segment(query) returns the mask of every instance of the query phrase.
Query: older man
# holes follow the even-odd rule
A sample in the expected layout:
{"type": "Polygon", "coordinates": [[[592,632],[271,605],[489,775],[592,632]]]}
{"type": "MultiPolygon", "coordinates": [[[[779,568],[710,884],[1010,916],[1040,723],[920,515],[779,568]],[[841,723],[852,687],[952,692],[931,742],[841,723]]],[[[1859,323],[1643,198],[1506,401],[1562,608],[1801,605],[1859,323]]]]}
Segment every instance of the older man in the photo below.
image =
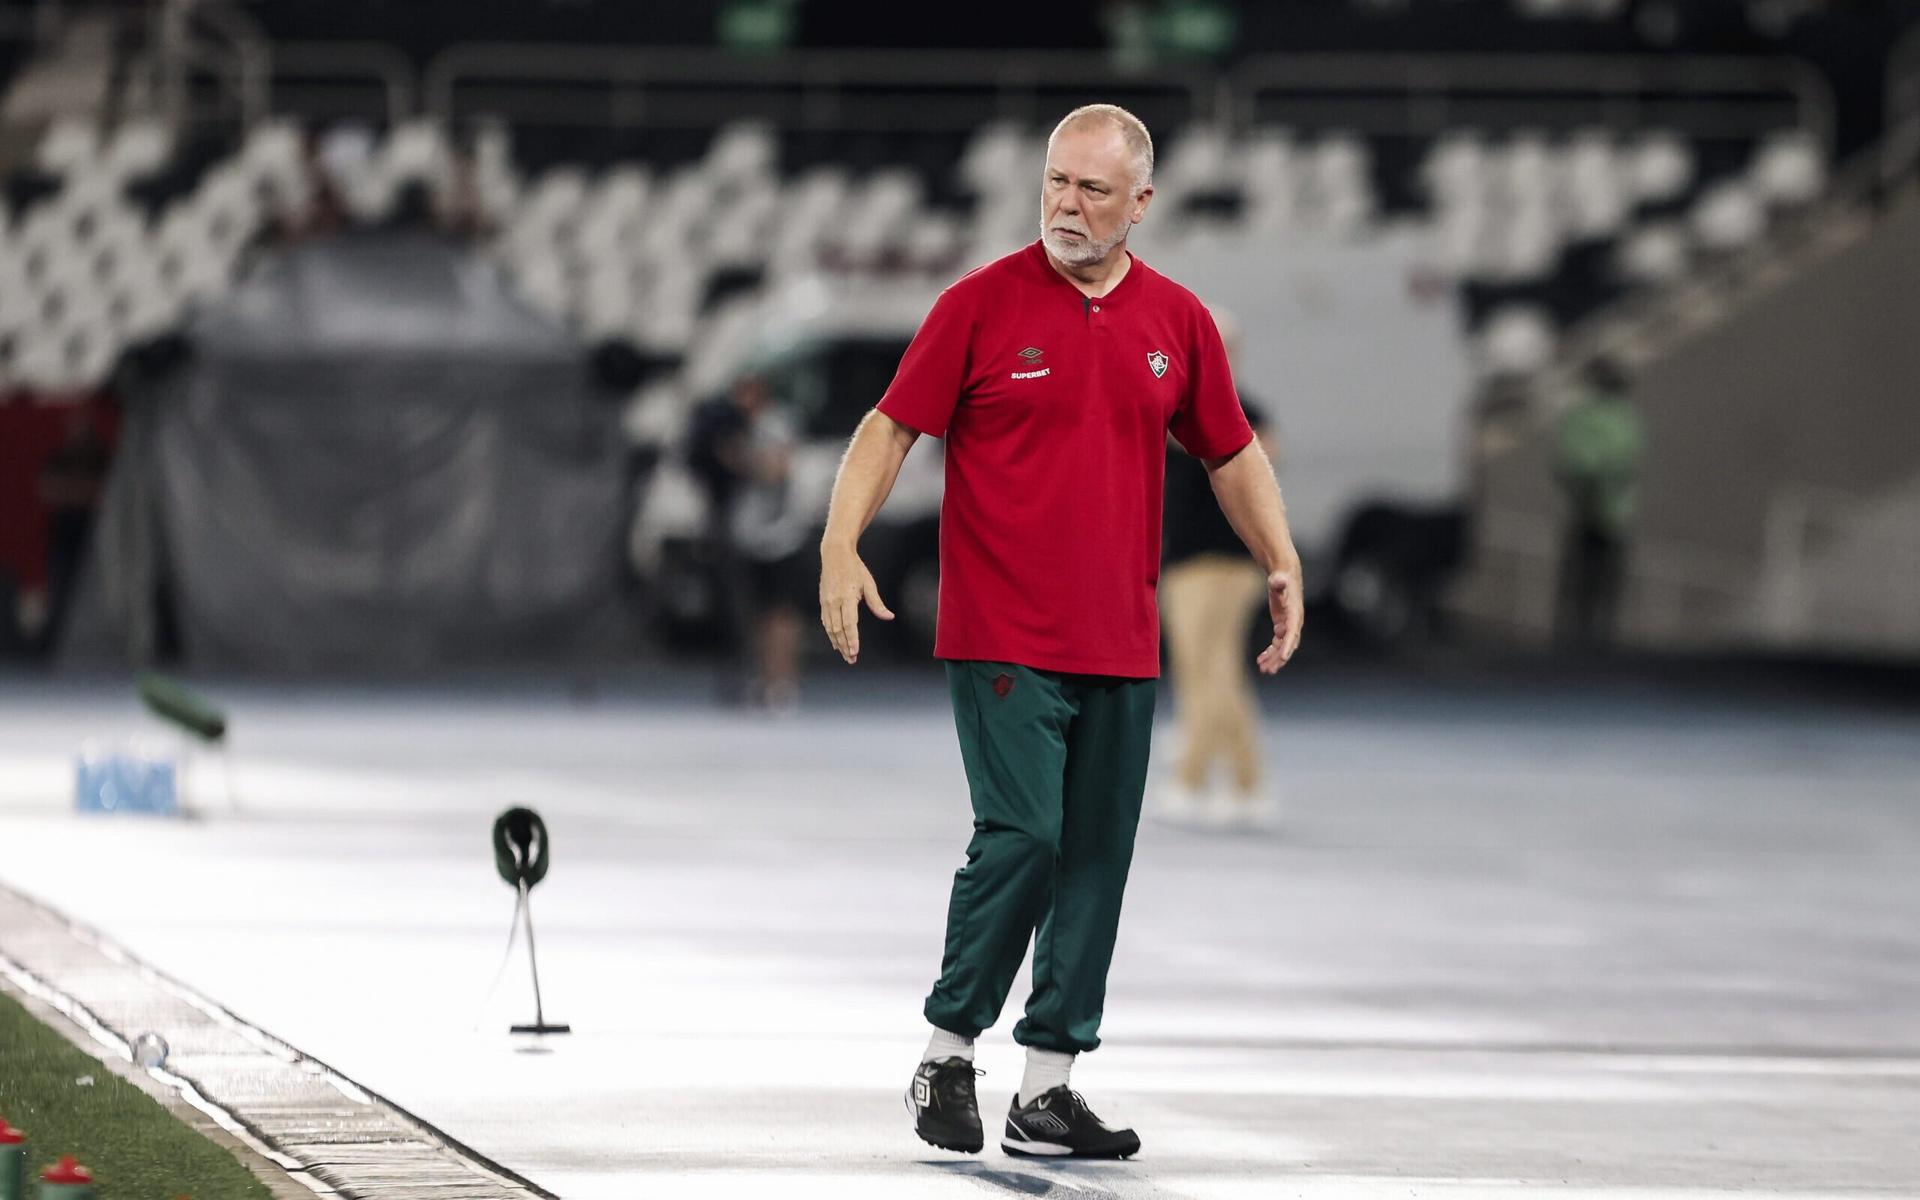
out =
{"type": "Polygon", "coordinates": [[[1256,660],[1264,673],[1276,672],[1295,651],[1302,624],[1300,568],[1271,468],[1241,412],[1218,330],[1197,298],[1129,254],[1124,243],[1152,201],[1152,141],[1139,119],[1114,105],[1093,105],[1070,112],[1048,139],[1039,241],[965,276],[941,294],[906,353],[889,390],[856,432],[839,471],[822,548],[821,620],[847,663],[859,657],[858,605],[891,620],[856,542],[887,496],[903,459],[921,433],[947,439],[936,657],[944,660],[975,817],[973,837],[952,886],[942,971],[924,1006],[934,1033],[907,1096],[919,1136],[936,1146],[973,1153],[984,1145],[974,1088],[973,1039],[996,1021],[1031,938],[1034,986],[1013,1038],[1028,1048],[1026,1073],[1008,1114],[1001,1147],[1016,1155],[1124,1157],[1139,1150],[1136,1134],[1104,1125],[1067,1085],[1074,1054],[1096,1048],[1108,973],[1144,788],[1159,660],[1156,600],[1166,434],[1204,462],[1220,505],[1265,572],[1274,639],[1256,660]]]}

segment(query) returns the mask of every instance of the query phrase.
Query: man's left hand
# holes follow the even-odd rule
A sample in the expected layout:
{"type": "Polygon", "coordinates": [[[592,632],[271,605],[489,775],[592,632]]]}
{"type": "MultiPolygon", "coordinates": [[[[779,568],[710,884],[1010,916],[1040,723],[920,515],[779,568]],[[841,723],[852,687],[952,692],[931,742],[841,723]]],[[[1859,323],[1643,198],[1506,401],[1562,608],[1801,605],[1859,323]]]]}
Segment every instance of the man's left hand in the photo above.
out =
{"type": "Polygon", "coordinates": [[[1299,566],[1274,570],[1268,577],[1268,599],[1274,634],[1272,643],[1259,654],[1256,661],[1263,674],[1274,675],[1290,660],[1300,641],[1304,618],[1303,586],[1299,566]]]}

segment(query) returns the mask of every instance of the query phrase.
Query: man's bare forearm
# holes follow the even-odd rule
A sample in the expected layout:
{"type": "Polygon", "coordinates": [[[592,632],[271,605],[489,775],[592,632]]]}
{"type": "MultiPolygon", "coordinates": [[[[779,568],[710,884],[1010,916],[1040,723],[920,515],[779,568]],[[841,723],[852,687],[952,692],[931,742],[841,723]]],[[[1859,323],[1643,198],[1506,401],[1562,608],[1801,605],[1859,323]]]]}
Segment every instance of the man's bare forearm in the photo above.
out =
{"type": "Polygon", "coordinates": [[[1232,456],[1205,461],[1213,491],[1222,510],[1234,530],[1265,571],[1286,570],[1298,574],[1299,557],[1292,541],[1281,494],[1267,455],[1256,439],[1232,456]]]}
{"type": "Polygon", "coordinates": [[[876,409],[868,414],[857,429],[842,460],[834,484],[822,546],[852,548],[889,496],[905,457],[919,435],[917,431],[895,421],[876,409]]]}

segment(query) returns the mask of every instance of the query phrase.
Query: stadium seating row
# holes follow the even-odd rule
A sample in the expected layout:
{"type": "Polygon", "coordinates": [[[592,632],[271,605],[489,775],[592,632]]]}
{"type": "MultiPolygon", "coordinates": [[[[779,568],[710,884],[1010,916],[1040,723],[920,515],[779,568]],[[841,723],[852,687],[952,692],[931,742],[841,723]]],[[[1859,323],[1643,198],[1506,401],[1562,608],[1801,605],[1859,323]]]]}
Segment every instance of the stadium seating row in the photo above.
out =
{"type": "MultiPolygon", "coordinates": [[[[430,123],[405,124],[385,134],[349,124],[313,137],[290,123],[266,124],[143,207],[140,190],[181,158],[161,127],[135,123],[103,136],[85,124],[61,123],[44,136],[36,165],[51,183],[18,213],[0,207],[0,381],[48,391],[97,385],[125,349],[173,328],[228,287],[245,251],[265,235],[299,234],[326,208],[354,224],[375,226],[422,213],[484,237],[526,301],[595,342],[619,341],[660,360],[685,357],[724,296],[820,270],[943,277],[1031,240],[1036,220],[1033,179],[1043,134],[1011,124],[980,128],[944,172],[891,164],[859,169],[826,159],[792,169],[791,143],[767,124],[735,124],[715,132],[699,155],[670,165],[639,161],[521,171],[507,129],[484,124],[459,146],[430,123]]],[[[1825,185],[1825,164],[1815,139],[1795,129],[1733,148],[1700,146],[1670,132],[1450,133],[1421,147],[1405,185],[1382,176],[1373,143],[1352,134],[1264,128],[1236,133],[1196,125],[1165,137],[1156,175],[1156,245],[1188,237],[1229,238],[1276,250],[1294,239],[1360,239],[1390,223],[1414,222],[1430,234],[1434,270],[1466,287],[1489,370],[1524,370],[1551,349],[1555,328],[1622,287],[1675,277],[1696,258],[1751,243],[1776,211],[1811,201],[1825,185]]]]}

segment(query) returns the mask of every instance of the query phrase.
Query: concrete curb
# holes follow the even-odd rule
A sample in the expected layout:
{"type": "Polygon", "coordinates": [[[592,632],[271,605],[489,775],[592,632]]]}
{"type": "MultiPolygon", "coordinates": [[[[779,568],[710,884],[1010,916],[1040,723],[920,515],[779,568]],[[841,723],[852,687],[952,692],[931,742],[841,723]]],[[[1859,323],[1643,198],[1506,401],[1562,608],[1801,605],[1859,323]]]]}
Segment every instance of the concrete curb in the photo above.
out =
{"type": "Polygon", "coordinates": [[[71,921],[49,907],[0,883],[0,984],[75,1044],[162,1102],[189,1124],[231,1150],[282,1200],[318,1195],[353,1200],[559,1200],[554,1194],[463,1145],[428,1123],[247,1022],[131,955],[102,934],[71,921]],[[132,1061],[131,1042],[145,1031],[159,1033],[172,1049],[164,1069],[141,1068],[132,1061]]]}

